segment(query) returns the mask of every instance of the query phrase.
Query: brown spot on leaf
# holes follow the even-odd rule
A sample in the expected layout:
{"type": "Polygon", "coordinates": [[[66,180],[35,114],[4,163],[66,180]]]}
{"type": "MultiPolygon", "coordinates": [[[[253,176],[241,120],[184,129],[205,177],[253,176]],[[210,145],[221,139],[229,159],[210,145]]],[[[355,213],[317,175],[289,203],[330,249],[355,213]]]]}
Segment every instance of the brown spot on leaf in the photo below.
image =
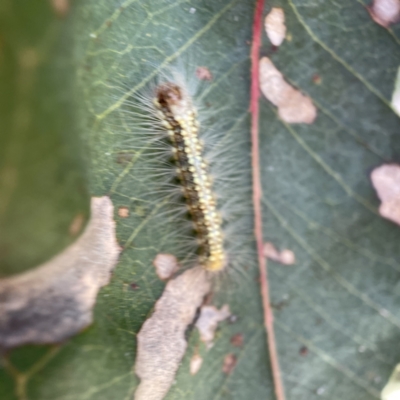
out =
{"type": "Polygon", "coordinates": [[[113,219],[113,205],[108,197],[92,198],[91,205],[91,218],[82,235],[69,247],[46,263],[28,272],[0,280],[0,347],[9,348],[29,343],[41,344],[46,343],[56,343],[64,340],[80,331],[92,322],[92,311],[99,289],[108,283],[111,273],[117,262],[120,249],[115,236],[115,223],[113,219]]]}
{"type": "Polygon", "coordinates": [[[157,275],[161,280],[165,280],[170,278],[179,270],[179,266],[177,258],[171,254],[165,254],[159,253],[156,257],[153,262],[154,267],[155,265],[157,275]]]}
{"type": "Polygon", "coordinates": [[[316,85],[320,85],[322,83],[322,79],[320,75],[318,74],[314,74],[312,78],[313,83],[318,84],[316,85]]]}
{"type": "Polygon", "coordinates": [[[369,13],[372,19],[378,24],[386,28],[400,20],[400,0],[374,0],[371,5],[367,7],[369,13]]]}
{"type": "Polygon", "coordinates": [[[219,322],[220,322],[228,318],[231,314],[228,305],[224,305],[219,311],[215,306],[206,305],[201,307],[200,315],[195,325],[199,331],[201,340],[206,344],[209,349],[212,345],[212,342],[219,322]]]}
{"type": "Polygon", "coordinates": [[[125,218],[129,217],[130,211],[129,213],[129,208],[125,206],[121,206],[120,208],[119,206],[118,213],[119,217],[124,218],[125,218]]]}
{"type": "Polygon", "coordinates": [[[190,364],[190,371],[191,375],[195,375],[200,369],[203,361],[202,357],[198,354],[194,354],[191,359],[190,364]]]}
{"type": "Polygon", "coordinates": [[[231,337],[230,342],[233,346],[238,347],[242,347],[243,345],[244,338],[242,334],[240,333],[238,333],[231,337]]]}
{"type": "Polygon", "coordinates": [[[296,262],[295,257],[295,255],[291,250],[285,249],[279,252],[271,242],[266,242],[263,248],[263,252],[264,256],[272,260],[280,263],[286,265],[292,265],[296,262]]]}
{"type": "Polygon", "coordinates": [[[54,11],[57,16],[57,17],[62,18],[66,17],[70,9],[70,0],[52,0],[50,1],[54,11]]]}
{"type": "Polygon", "coordinates": [[[132,291],[133,290],[138,290],[140,287],[137,283],[133,282],[129,285],[132,291]]]}
{"type": "Polygon", "coordinates": [[[162,400],[175,379],[175,375],[187,346],[185,338],[185,332],[188,326],[192,323],[198,308],[202,304],[204,296],[210,291],[211,285],[206,273],[201,268],[192,268],[168,282],[161,297],[156,303],[154,312],[150,318],[146,320],[137,336],[138,344],[135,372],[141,380],[135,394],[135,400],[162,400]]]}
{"type": "Polygon", "coordinates": [[[271,42],[275,46],[280,46],[285,38],[286,34],[285,17],[284,10],[281,8],[273,7],[269,13],[266,17],[264,23],[266,33],[271,42]]]}
{"type": "Polygon", "coordinates": [[[231,353],[227,355],[224,358],[222,369],[222,371],[226,374],[230,374],[233,370],[235,368],[237,361],[237,357],[233,354],[231,353]]]}
{"type": "Polygon", "coordinates": [[[296,89],[286,82],[281,72],[277,69],[269,58],[263,57],[260,61],[260,84],[261,90],[265,97],[273,104],[278,107],[278,114],[281,119],[288,123],[304,123],[309,124],[313,123],[317,115],[317,111],[311,99],[296,89]]]}
{"type": "Polygon", "coordinates": [[[196,75],[198,79],[202,80],[206,80],[211,81],[213,77],[212,74],[208,68],[200,66],[201,67],[197,67],[196,71],[196,75]]]}
{"type": "Polygon", "coordinates": [[[76,236],[81,230],[85,219],[83,214],[81,213],[80,213],[76,215],[72,221],[69,227],[69,234],[72,236],[76,236]]]}
{"type": "Polygon", "coordinates": [[[385,164],[373,170],[371,177],[372,183],[381,201],[379,212],[381,216],[394,222],[400,226],[400,166],[395,164],[385,164]]]}

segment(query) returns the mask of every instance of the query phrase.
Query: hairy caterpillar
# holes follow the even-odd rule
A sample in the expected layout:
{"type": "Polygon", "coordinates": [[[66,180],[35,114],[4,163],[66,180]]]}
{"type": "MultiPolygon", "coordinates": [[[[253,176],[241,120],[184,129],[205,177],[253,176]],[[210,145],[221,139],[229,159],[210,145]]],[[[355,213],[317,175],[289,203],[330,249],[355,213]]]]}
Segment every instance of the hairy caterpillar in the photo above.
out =
{"type": "Polygon", "coordinates": [[[223,236],[221,230],[221,218],[216,208],[216,200],[212,190],[212,184],[207,165],[203,157],[203,147],[198,137],[199,124],[197,118],[197,114],[187,93],[175,84],[168,82],[157,87],[156,96],[153,103],[160,112],[160,118],[167,130],[173,146],[173,152],[178,168],[177,172],[182,185],[190,216],[193,221],[199,244],[200,262],[207,271],[220,271],[225,265],[225,256],[223,246],[223,236]]]}
{"type": "MultiPolygon", "coordinates": [[[[238,270],[241,263],[243,268],[244,244],[248,237],[248,216],[243,215],[243,209],[248,210],[243,204],[244,197],[249,194],[249,171],[244,164],[248,161],[237,157],[234,149],[241,149],[247,138],[237,136],[238,128],[231,121],[219,120],[220,109],[216,110],[204,101],[209,86],[203,89],[208,83],[198,79],[195,73],[177,72],[172,67],[157,76],[145,89],[131,94],[127,97],[119,111],[121,123],[120,127],[124,127],[122,145],[118,152],[131,153],[133,161],[130,166],[139,192],[143,193],[140,199],[134,198],[136,208],[146,207],[145,215],[154,211],[153,217],[158,221],[155,226],[168,225],[168,241],[172,238],[175,244],[162,250],[168,252],[179,249],[177,256],[184,266],[201,265],[206,271],[215,272],[225,271],[229,265],[238,270]]],[[[245,122],[247,113],[235,121],[237,125],[245,122]]],[[[122,92],[129,92],[129,87],[121,87],[122,92]]]]}

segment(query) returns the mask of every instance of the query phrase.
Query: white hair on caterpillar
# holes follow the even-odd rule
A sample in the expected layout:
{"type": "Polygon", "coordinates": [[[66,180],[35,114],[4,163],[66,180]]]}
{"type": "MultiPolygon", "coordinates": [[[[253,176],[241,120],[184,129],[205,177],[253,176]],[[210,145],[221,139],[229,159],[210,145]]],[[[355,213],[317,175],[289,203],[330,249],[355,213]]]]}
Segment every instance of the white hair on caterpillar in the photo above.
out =
{"type": "MultiPolygon", "coordinates": [[[[243,158],[243,146],[250,148],[250,139],[244,124],[248,121],[247,114],[235,120],[230,113],[229,101],[215,107],[207,98],[216,86],[215,81],[201,81],[196,75],[196,67],[179,66],[163,68],[144,88],[137,91],[131,89],[141,79],[121,80],[113,84],[116,90],[115,101],[125,97],[120,107],[116,111],[112,123],[106,122],[107,131],[115,137],[114,154],[129,154],[125,175],[135,187],[136,197],[132,200],[137,207],[145,209],[147,234],[151,238],[151,229],[168,229],[161,242],[154,245],[158,252],[166,252],[175,254],[183,267],[201,265],[214,276],[221,272],[242,271],[250,257],[249,242],[253,242],[251,208],[251,181],[250,158],[243,158]],[[181,145],[182,134],[193,121],[189,135],[192,141],[192,151],[186,147],[177,150],[177,139],[172,137],[171,131],[178,130],[181,145]],[[164,89],[163,96],[164,108],[160,106],[160,94],[164,89]],[[178,110],[171,110],[171,103],[178,103],[178,110]],[[187,180],[183,175],[187,175],[185,168],[192,170],[187,180]],[[165,87],[170,98],[165,101],[165,87]],[[199,151],[193,153],[193,144],[199,151]],[[209,185],[210,191],[204,192],[209,185]],[[178,115],[184,109],[184,115],[178,115]],[[188,188],[190,182],[194,188],[188,188]],[[182,158],[182,151],[187,158],[182,158]]],[[[218,75],[213,72],[213,77],[218,81],[218,75]]],[[[128,239],[128,246],[133,242],[128,239]]]]}

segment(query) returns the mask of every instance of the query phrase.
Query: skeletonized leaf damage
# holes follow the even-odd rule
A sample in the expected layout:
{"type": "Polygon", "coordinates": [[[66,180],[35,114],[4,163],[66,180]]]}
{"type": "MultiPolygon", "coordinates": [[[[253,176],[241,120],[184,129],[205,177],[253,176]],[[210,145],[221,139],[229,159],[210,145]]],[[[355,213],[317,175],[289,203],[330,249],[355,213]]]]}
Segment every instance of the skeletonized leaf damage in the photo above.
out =
{"type": "Polygon", "coordinates": [[[162,400],[175,379],[175,375],[186,349],[185,331],[194,318],[197,310],[201,305],[206,294],[210,291],[211,285],[206,273],[199,268],[192,268],[167,283],[162,296],[156,303],[154,312],[150,318],[145,321],[138,335],[138,344],[135,371],[141,380],[135,394],[135,400],[162,400]]]}
{"type": "Polygon", "coordinates": [[[285,81],[283,74],[279,71],[268,57],[263,57],[260,61],[260,87],[262,92],[267,99],[278,108],[278,114],[281,120],[291,124],[299,123],[312,124],[316,118],[317,111],[310,97],[305,95],[285,81]]]}
{"type": "Polygon", "coordinates": [[[61,253],[46,263],[28,272],[8,278],[0,280],[0,346],[7,348],[14,347],[29,343],[54,343],[59,342],[77,333],[92,322],[92,311],[99,289],[109,282],[111,272],[117,263],[120,249],[115,237],[115,223],[113,219],[113,206],[109,197],[92,198],[91,207],[91,218],[84,232],[74,243],[61,253]]]}

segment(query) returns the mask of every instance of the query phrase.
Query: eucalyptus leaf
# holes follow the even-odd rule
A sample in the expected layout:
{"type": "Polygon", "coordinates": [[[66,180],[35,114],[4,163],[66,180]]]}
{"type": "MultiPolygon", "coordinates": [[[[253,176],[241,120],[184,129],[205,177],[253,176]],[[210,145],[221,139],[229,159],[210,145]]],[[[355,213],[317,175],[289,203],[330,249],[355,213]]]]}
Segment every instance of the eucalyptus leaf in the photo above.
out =
{"type": "MultiPolygon", "coordinates": [[[[264,239],[281,249],[291,249],[297,262],[291,266],[268,262],[278,349],[287,399],[379,400],[380,392],[400,358],[398,346],[399,327],[400,228],[378,215],[379,203],[368,174],[382,163],[397,162],[400,155],[399,120],[390,103],[400,59],[398,26],[386,29],[373,22],[363,1],[268,0],[264,15],[273,7],[283,7],[288,35],[279,48],[272,47],[264,33],[261,54],[270,58],[289,83],[310,97],[317,108],[317,119],[311,124],[287,124],[278,118],[276,108],[260,96],[260,145],[263,194],[264,239]]],[[[66,91],[75,104],[75,120],[85,145],[91,195],[110,195],[116,210],[117,237],[124,250],[110,284],[101,290],[96,304],[94,324],[77,336],[57,346],[25,346],[6,354],[0,374],[0,398],[38,400],[131,399],[139,381],[133,371],[136,352],[136,336],[166,285],[158,279],[152,262],[157,253],[166,249],[174,254],[174,242],[156,208],[143,204],[142,186],[148,177],[138,177],[133,154],[126,145],[130,130],[123,131],[124,106],[152,81],[159,71],[173,65],[205,66],[212,74],[212,81],[205,83],[204,101],[218,110],[217,117],[230,127],[238,141],[246,139],[235,156],[250,166],[250,119],[248,114],[250,71],[249,55],[254,4],[247,1],[127,1],[85,0],[78,4],[64,30],[74,38],[75,97],[66,91]],[[129,208],[129,217],[117,213],[120,207],[129,208]]],[[[274,399],[274,395],[263,321],[254,243],[250,234],[246,243],[249,256],[242,274],[235,282],[224,285],[212,301],[218,305],[228,304],[235,318],[220,324],[212,348],[207,350],[195,329],[187,329],[188,349],[166,399],[274,399]],[[198,374],[190,375],[190,360],[197,353],[204,359],[198,374]],[[223,372],[224,357],[233,354],[237,363],[230,373],[223,372]],[[232,337],[241,334],[244,345],[235,347],[232,337]]],[[[252,226],[250,180],[242,182],[247,225],[252,226]]],[[[18,263],[10,263],[10,270],[19,271],[18,263]]],[[[58,54],[54,60],[66,60],[58,54]]]]}

